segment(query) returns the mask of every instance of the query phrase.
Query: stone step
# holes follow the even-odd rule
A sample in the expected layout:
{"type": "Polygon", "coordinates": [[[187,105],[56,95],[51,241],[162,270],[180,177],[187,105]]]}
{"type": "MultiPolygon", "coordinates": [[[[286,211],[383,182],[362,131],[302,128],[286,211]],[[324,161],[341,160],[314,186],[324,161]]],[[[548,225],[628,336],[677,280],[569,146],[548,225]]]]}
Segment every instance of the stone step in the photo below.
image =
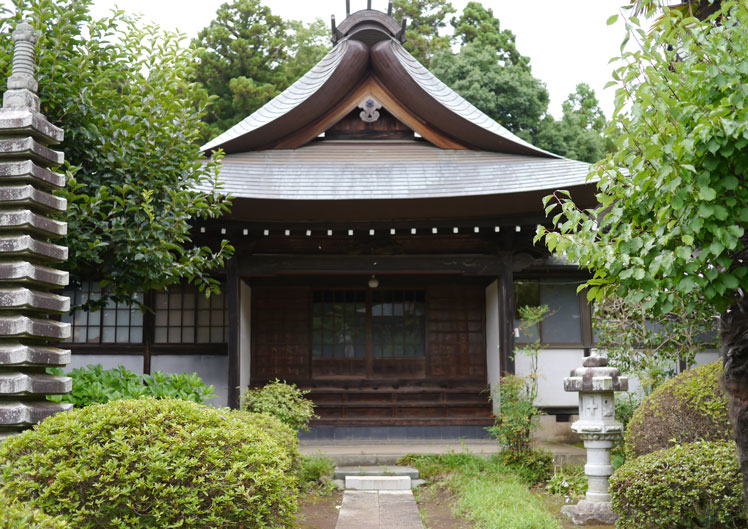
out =
{"type": "Polygon", "coordinates": [[[367,490],[371,491],[384,490],[411,490],[411,478],[408,476],[345,476],[345,490],[367,490]]]}
{"type": "Polygon", "coordinates": [[[341,466],[336,467],[334,474],[334,479],[345,479],[346,476],[407,476],[413,479],[419,479],[419,473],[416,468],[404,466],[341,466]]]}

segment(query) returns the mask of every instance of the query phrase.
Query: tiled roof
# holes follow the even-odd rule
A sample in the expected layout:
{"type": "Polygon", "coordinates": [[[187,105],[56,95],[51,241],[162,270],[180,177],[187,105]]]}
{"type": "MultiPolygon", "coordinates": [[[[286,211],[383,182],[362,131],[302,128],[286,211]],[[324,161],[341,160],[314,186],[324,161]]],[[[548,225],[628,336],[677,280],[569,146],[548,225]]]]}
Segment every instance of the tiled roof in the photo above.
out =
{"type": "Polygon", "coordinates": [[[225,191],[237,197],[261,199],[315,200],[400,199],[506,194],[544,190],[552,191],[585,184],[589,168],[589,164],[561,158],[549,158],[467,150],[443,150],[423,141],[328,141],[315,141],[296,150],[272,150],[233,154],[224,157],[220,177],[225,191]]]}

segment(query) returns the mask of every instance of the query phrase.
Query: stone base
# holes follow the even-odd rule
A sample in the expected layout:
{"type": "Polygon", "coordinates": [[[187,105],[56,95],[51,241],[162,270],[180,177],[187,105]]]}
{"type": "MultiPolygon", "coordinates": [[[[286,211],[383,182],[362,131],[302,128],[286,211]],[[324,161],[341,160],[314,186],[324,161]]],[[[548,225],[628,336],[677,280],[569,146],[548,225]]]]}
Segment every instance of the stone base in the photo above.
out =
{"type": "Polygon", "coordinates": [[[586,500],[581,500],[578,504],[562,506],[561,513],[571,520],[574,525],[614,525],[618,515],[612,511],[610,502],[590,502],[586,500]]]}

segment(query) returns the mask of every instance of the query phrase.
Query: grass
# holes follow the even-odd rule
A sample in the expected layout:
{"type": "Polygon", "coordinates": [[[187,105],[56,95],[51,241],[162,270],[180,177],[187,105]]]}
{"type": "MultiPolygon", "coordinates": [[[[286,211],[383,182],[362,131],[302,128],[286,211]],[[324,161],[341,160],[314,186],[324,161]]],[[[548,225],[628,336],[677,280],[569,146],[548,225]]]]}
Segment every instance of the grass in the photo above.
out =
{"type": "Polygon", "coordinates": [[[561,529],[559,522],[547,509],[542,500],[529,489],[513,471],[504,466],[498,458],[486,459],[468,454],[452,454],[433,456],[406,456],[399,463],[415,466],[423,478],[432,481],[441,480],[455,495],[457,499],[454,509],[456,514],[472,522],[481,529],[561,529]]]}

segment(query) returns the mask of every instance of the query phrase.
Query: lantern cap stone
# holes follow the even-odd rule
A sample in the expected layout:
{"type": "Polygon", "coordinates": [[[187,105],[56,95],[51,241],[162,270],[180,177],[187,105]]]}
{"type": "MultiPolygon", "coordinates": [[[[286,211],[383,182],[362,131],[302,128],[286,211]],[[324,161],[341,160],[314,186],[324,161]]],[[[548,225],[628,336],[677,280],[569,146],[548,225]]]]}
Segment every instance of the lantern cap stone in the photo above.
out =
{"type": "Polygon", "coordinates": [[[583,367],[608,367],[608,359],[603,356],[594,355],[594,354],[585,358],[583,362],[583,367]]]}
{"type": "Polygon", "coordinates": [[[564,378],[564,390],[568,392],[596,392],[619,391],[628,391],[628,377],[621,375],[619,369],[612,367],[608,367],[608,360],[604,356],[593,355],[583,360],[583,367],[577,368],[572,370],[569,377],[564,378]]]}

